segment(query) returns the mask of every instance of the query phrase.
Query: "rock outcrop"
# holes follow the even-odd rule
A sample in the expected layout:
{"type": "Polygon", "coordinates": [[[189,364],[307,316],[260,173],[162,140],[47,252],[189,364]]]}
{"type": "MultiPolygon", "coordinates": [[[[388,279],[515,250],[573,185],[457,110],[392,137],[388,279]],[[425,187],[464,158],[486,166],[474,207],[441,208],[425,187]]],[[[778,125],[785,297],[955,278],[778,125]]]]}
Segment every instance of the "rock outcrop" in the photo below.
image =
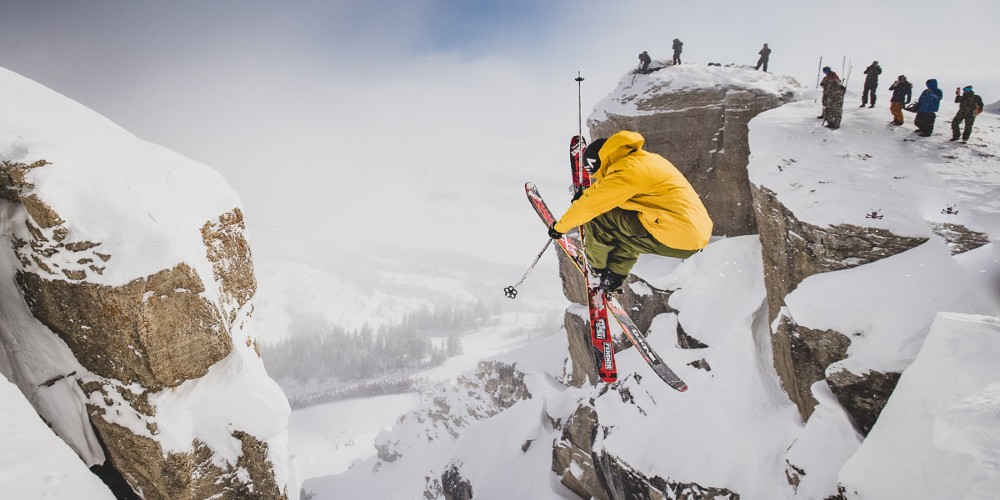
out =
{"type": "Polygon", "coordinates": [[[256,282],[239,199],[225,181],[211,169],[139,139],[86,108],[6,70],[0,71],[0,103],[6,112],[0,119],[0,210],[4,218],[6,259],[0,259],[1,291],[5,299],[0,306],[0,370],[16,384],[42,418],[90,466],[101,466],[101,477],[122,477],[130,489],[146,499],[247,498],[286,499],[286,442],[288,405],[276,384],[266,374],[255,348],[251,320],[256,282]]]}
{"type": "Polygon", "coordinates": [[[755,234],[757,230],[746,168],[749,156],[748,122],[760,113],[795,100],[799,85],[789,79],[738,68],[707,68],[694,65],[682,65],[649,75],[628,76],[595,110],[587,122],[593,137],[606,137],[622,129],[639,132],[646,140],[646,149],[664,156],[682,172],[700,195],[714,222],[714,234],[729,236],[755,234]]]}

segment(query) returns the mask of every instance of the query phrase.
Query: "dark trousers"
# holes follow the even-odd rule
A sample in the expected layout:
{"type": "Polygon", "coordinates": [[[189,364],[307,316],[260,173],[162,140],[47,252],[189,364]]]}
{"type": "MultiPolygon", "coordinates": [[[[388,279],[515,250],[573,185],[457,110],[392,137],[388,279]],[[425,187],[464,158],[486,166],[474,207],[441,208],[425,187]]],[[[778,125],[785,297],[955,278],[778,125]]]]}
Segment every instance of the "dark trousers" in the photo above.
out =
{"type": "Polygon", "coordinates": [[[914,124],[922,134],[929,135],[932,133],[937,115],[933,112],[918,112],[914,120],[914,124]]]}
{"type": "Polygon", "coordinates": [[[870,85],[866,84],[863,90],[862,101],[862,105],[868,104],[870,95],[870,101],[873,107],[876,102],[876,91],[877,85],[870,85]]]}
{"type": "Polygon", "coordinates": [[[596,269],[609,269],[616,274],[627,276],[641,254],[655,254],[663,256],[685,259],[698,252],[698,250],[678,250],[665,245],[654,238],[638,219],[638,213],[616,207],[586,223],[584,227],[586,232],[585,252],[589,265],[596,269]]]}
{"type": "Polygon", "coordinates": [[[761,57],[763,58],[760,58],[755,69],[760,69],[763,65],[763,71],[767,73],[768,62],[768,58],[767,58],[761,57]]]}
{"type": "Polygon", "coordinates": [[[962,113],[956,115],[952,121],[952,135],[956,140],[960,135],[960,125],[964,122],[965,126],[964,131],[961,136],[963,141],[968,141],[971,135],[973,126],[975,120],[975,116],[970,114],[960,114],[962,113]]]}
{"type": "Polygon", "coordinates": [[[673,64],[681,64],[681,61],[680,56],[681,52],[679,51],[674,51],[673,56],[673,64]]]}

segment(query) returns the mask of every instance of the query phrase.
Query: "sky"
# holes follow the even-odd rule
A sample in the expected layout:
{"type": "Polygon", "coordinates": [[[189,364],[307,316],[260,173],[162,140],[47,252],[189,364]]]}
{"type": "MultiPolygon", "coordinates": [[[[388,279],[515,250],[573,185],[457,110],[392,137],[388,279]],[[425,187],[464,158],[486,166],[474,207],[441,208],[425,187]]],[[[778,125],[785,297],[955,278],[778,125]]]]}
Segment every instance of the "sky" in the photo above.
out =
{"type": "Polygon", "coordinates": [[[273,2],[255,1],[4,1],[0,16],[0,65],[37,81],[99,112],[141,137],[218,169],[242,198],[255,255],[306,258],[341,249],[408,247],[448,248],[504,263],[527,263],[545,240],[520,192],[523,181],[534,180],[555,199],[555,210],[564,209],[566,145],[579,128],[579,102],[584,118],[619,79],[638,65],[638,53],[647,49],[654,59],[669,59],[672,38],[684,40],[684,63],[754,63],[763,42],[772,48],[770,68],[814,87],[819,58],[837,70],[852,61],[851,89],[860,90],[862,68],[877,58],[884,68],[883,93],[891,75],[907,74],[913,82],[936,76],[945,88],[974,84],[988,103],[1000,99],[1000,70],[983,55],[1000,42],[997,33],[969,19],[1000,19],[1000,4],[991,0],[842,2],[783,0],[773,2],[721,1],[545,1],[369,0],[273,2]],[[574,80],[579,71],[586,79],[579,88],[574,80]]]}

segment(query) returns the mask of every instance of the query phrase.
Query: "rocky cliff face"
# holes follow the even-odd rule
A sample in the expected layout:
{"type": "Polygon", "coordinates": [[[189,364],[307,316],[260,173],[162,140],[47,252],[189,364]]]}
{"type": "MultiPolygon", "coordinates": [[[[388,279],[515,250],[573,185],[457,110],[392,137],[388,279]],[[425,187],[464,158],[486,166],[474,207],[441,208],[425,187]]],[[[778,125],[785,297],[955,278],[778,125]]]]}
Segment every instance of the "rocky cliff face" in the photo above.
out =
{"type": "Polygon", "coordinates": [[[0,205],[5,227],[3,275],[11,278],[2,291],[0,350],[5,375],[17,383],[44,420],[91,465],[110,466],[142,498],[285,498],[284,437],[288,406],[276,385],[266,376],[258,356],[250,319],[256,284],[239,201],[217,174],[202,166],[136,139],[86,109],[4,72],[0,84],[17,83],[7,94],[18,103],[0,127],[6,135],[0,146],[0,180],[0,205]]]}
{"type": "Polygon", "coordinates": [[[646,138],[646,149],[664,156],[682,172],[700,195],[715,223],[714,234],[732,236],[755,234],[757,229],[746,168],[749,159],[748,122],[760,113],[796,99],[798,85],[792,80],[767,73],[755,73],[733,68],[707,68],[694,65],[667,68],[653,75],[635,75],[622,80],[618,88],[596,107],[588,122],[592,137],[606,137],[620,130],[631,130],[641,133],[646,138]]]}

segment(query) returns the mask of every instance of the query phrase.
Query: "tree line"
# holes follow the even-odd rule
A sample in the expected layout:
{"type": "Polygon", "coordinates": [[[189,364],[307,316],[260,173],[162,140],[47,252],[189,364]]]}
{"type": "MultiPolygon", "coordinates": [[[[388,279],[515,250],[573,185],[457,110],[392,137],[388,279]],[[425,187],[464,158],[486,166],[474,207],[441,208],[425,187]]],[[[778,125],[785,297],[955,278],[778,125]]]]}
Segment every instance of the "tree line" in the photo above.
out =
{"type": "Polygon", "coordinates": [[[276,380],[290,378],[302,383],[312,380],[332,380],[355,381],[366,380],[390,374],[421,369],[437,365],[450,357],[462,353],[461,334],[482,326],[497,316],[495,308],[477,302],[472,304],[440,307],[426,307],[406,313],[398,323],[373,328],[367,324],[356,330],[349,330],[308,315],[296,315],[291,327],[293,334],[280,342],[263,345],[261,354],[269,374],[276,380]],[[430,337],[445,337],[437,346],[430,337]]]}

